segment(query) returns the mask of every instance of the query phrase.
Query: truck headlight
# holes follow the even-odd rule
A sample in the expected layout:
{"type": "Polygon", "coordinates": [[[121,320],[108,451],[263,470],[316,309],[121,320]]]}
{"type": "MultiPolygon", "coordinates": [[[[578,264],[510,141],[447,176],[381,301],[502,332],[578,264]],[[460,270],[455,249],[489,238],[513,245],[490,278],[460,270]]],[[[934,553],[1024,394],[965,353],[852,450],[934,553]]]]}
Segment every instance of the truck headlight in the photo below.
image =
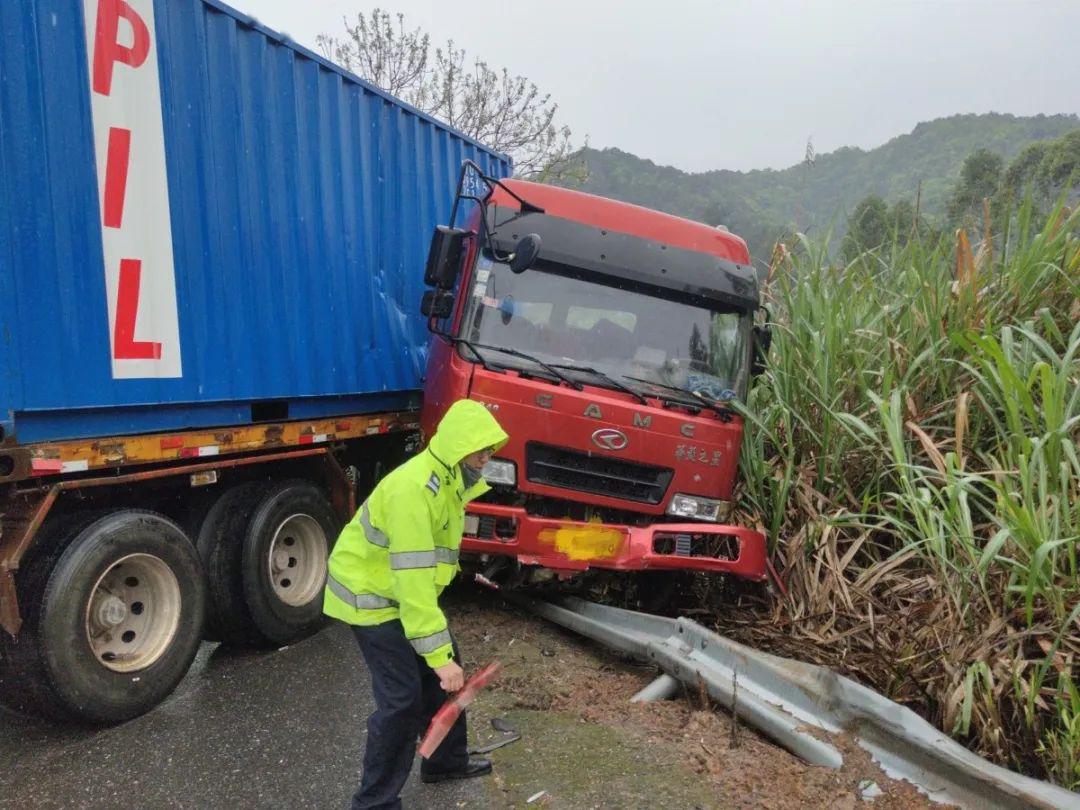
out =
{"type": "Polygon", "coordinates": [[[716,522],[727,517],[731,505],[725,501],[697,496],[681,494],[674,494],[666,510],[667,514],[673,516],[698,520],[716,522]]]}
{"type": "Polygon", "coordinates": [[[488,484],[512,486],[516,484],[516,465],[511,461],[496,459],[491,459],[486,463],[482,469],[482,476],[488,484]]]}

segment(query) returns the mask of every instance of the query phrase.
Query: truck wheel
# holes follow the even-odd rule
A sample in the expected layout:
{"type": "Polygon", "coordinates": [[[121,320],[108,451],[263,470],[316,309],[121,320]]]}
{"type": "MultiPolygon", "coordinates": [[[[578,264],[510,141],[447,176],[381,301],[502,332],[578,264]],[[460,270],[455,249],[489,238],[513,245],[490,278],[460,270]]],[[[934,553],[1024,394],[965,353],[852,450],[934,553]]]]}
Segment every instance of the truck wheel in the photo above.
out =
{"type": "Polygon", "coordinates": [[[317,630],[323,624],[322,603],[329,553],[340,529],[340,522],[324,494],[314,485],[305,481],[289,481],[271,487],[255,510],[247,529],[243,547],[243,591],[252,621],[266,640],[275,644],[285,643],[299,639],[317,630]]]}
{"type": "Polygon", "coordinates": [[[265,643],[251,619],[244,597],[242,571],[242,552],[244,536],[251,516],[266,490],[266,485],[261,483],[243,483],[228,489],[214,501],[199,524],[196,535],[196,546],[206,574],[208,602],[206,637],[215,640],[234,645],[252,645],[265,643]]]}
{"type": "Polygon", "coordinates": [[[9,678],[22,684],[20,709],[98,724],[118,723],[146,712],[170,694],[186,672],[199,646],[205,607],[204,577],[195,549],[179,527],[160,514],[125,508],[83,523],[60,554],[40,553],[20,578],[20,596],[25,622],[17,640],[4,640],[9,678]]]}

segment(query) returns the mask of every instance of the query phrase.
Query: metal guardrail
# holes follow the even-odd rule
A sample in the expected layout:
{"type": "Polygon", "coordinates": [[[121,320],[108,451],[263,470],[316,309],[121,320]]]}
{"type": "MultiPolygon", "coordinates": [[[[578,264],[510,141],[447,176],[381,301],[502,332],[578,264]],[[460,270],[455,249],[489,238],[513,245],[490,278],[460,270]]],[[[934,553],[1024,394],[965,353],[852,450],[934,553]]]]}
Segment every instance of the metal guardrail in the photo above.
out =
{"type": "MultiPolygon", "coordinates": [[[[847,733],[892,777],[910,781],[933,800],[975,808],[1080,808],[1080,795],[1003,769],[967,750],[908,709],[859,684],[828,669],[760,652],[719,635],[690,620],[669,618],[613,608],[570,597],[556,604],[506,593],[512,601],[549,620],[642,661],[651,661],[670,675],[697,689],[703,683],[711,697],[784,747],[811,763],[836,768],[843,763],[842,753],[819,732],[847,733]]],[[[643,700],[662,695],[670,683],[660,681],[644,691],[643,700]]]]}

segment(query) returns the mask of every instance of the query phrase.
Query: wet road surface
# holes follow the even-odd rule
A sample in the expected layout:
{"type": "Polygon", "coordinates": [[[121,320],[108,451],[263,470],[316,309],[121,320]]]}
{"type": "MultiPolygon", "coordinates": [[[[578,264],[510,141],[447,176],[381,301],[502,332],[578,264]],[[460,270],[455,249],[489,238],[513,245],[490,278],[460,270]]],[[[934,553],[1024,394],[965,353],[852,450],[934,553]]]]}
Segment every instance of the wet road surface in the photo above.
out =
{"type": "MultiPolygon", "coordinates": [[[[368,676],[350,630],[336,623],[313,637],[276,652],[239,652],[204,643],[194,666],[172,697],[147,715],[118,727],[97,731],[53,725],[0,712],[0,808],[192,808],[237,807],[345,808],[358,781],[367,717],[373,708],[368,676]]],[[[483,778],[430,786],[420,783],[417,764],[402,796],[406,808],[449,807],[485,808],[483,778]]]]}

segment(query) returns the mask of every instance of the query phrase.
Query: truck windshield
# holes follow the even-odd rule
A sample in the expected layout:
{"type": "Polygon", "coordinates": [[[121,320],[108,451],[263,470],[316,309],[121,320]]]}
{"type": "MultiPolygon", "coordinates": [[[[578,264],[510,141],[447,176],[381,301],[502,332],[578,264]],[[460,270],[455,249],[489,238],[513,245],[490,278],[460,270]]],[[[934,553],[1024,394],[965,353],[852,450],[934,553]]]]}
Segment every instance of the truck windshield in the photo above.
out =
{"type": "MultiPolygon", "coordinates": [[[[744,398],[749,374],[750,315],[737,311],[717,311],[533,269],[515,276],[505,264],[481,255],[470,283],[459,337],[472,342],[525,352],[546,363],[588,366],[616,380],[636,379],[696,392],[719,401],[744,398]]],[[[497,352],[499,366],[532,370],[537,365],[524,357],[497,352]]],[[[613,388],[596,375],[588,383],[613,388]]]]}

